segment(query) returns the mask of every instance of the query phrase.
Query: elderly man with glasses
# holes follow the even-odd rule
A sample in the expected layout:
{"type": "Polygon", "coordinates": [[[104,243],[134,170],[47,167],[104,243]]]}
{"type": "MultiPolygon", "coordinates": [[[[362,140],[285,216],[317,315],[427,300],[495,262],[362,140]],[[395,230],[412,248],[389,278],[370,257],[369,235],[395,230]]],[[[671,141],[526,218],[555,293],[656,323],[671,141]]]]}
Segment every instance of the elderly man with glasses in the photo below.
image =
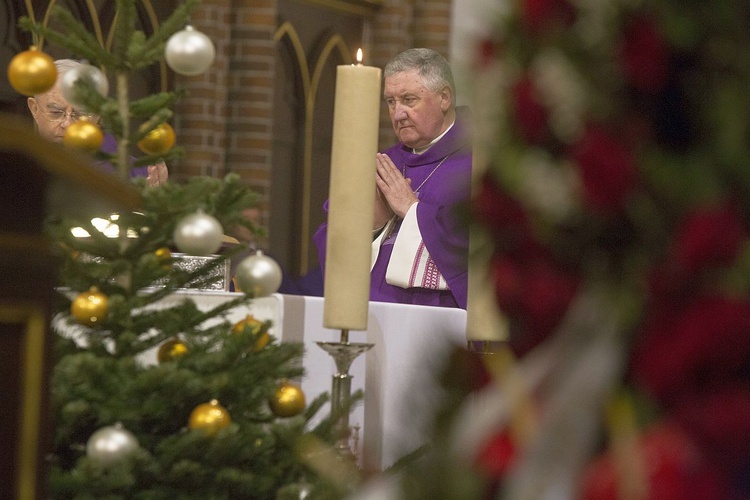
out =
{"type": "MultiPolygon", "coordinates": [[[[84,117],[95,118],[95,116],[76,109],[64,98],[59,87],[60,81],[66,72],[81,65],[78,61],[67,59],[61,59],[54,62],[57,68],[58,75],[56,84],[47,92],[29,98],[27,102],[30,111],[35,121],[37,130],[40,136],[52,142],[62,143],[67,127],[84,117]]],[[[166,181],[168,177],[168,172],[166,164],[162,162],[148,167],[135,168],[131,169],[131,177],[146,177],[149,185],[158,185],[166,181]]],[[[115,138],[110,135],[106,135],[101,150],[112,153],[116,148],[115,138]]],[[[111,164],[101,163],[101,167],[114,170],[111,164]]]]}

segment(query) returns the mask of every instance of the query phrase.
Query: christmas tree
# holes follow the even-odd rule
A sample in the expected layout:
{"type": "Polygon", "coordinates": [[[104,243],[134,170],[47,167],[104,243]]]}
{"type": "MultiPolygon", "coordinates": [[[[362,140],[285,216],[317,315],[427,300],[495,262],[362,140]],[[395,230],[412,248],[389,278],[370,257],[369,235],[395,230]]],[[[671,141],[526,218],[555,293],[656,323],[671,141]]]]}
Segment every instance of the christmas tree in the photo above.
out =
{"type": "MultiPolygon", "coordinates": [[[[229,236],[239,228],[260,231],[242,214],[256,203],[255,195],[233,173],[223,179],[195,178],[181,185],[172,182],[152,187],[141,181],[142,205],[137,213],[103,214],[95,220],[51,218],[48,229],[62,260],[59,313],[55,319],[56,342],[51,386],[54,438],[49,460],[49,496],[53,498],[335,498],[350,490],[357,473],[352,464],[332,454],[333,424],[329,417],[310,430],[309,422],[327,400],[327,394],[308,402],[295,380],[303,376],[301,344],[281,343],[268,332],[271,324],[249,316],[234,325],[225,318],[229,311],[277,290],[282,276],[277,264],[258,252],[240,262],[235,280],[242,293],[212,308],[199,307],[183,289],[206,289],[226,275],[230,258],[244,250],[244,244],[229,236]],[[185,266],[174,250],[198,259],[198,264],[185,266]],[[329,482],[330,473],[344,479],[329,482]],[[326,477],[315,472],[326,469],[326,477]]],[[[117,138],[116,154],[95,153],[117,165],[117,172],[125,181],[131,168],[171,159],[180,154],[167,121],[179,93],[167,92],[130,102],[128,95],[128,76],[165,58],[173,69],[188,75],[205,70],[213,59],[212,46],[205,44],[205,36],[189,27],[182,29],[197,0],[187,0],[149,36],[136,28],[136,0],[118,0],[112,48],[105,48],[64,8],[55,7],[51,13],[63,28],[58,32],[25,17],[21,26],[88,61],[61,89],[72,104],[101,119],[76,123],[89,128],[66,134],[65,145],[97,150],[103,130],[117,138]],[[185,37],[199,37],[210,52],[183,60],[185,37]],[[105,71],[115,76],[115,97],[109,97],[101,85],[105,71]],[[129,156],[130,144],[137,144],[146,156],[134,160],[129,156]]],[[[32,95],[49,89],[57,79],[51,58],[34,48],[15,57],[9,68],[10,83],[21,93],[32,95]]]]}

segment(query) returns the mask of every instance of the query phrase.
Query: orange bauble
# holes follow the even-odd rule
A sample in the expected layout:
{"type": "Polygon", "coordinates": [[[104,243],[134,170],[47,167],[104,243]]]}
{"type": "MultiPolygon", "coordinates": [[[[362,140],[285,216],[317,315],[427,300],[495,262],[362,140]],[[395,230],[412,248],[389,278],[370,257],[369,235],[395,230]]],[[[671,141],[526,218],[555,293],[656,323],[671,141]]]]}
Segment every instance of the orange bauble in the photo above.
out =
{"type": "Polygon", "coordinates": [[[103,142],[103,132],[96,124],[86,119],[81,119],[79,122],[73,123],[66,128],[65,134],[63,140],[64,145],[70,147],[90,152],[95,152],[99,150],[103,142]]]}
{"type": "Polygon", "coordinates": [[[174,146],[176,138],[173,128],[168,123],[162,123],[153,129],[142,139],[137,144],[140,150],[147,154],[156,156],[165,154],[174,146]]]}
{"type": "Polygon", "coordinates": [[[21,94],[28,96],[32,96],[44,93],[51,89],[54,85],[57,79],[57,70],[53,59],[45,53],[37,50],[33,45],[29,50],[20,53],[12,58],[7,69],[7,74],[9,82],[14,89],[21,94]]]}
{"type": "Polygon", "coordinates": [[[235,324],[230,333],[237,335],[246,332],[250,334],[254,337],[254,341],[252,349],[254,353],[263,349],[270,342],[270,337],[267,331],[262,331],[263,323],[250,314],[245,319],[235,324]]]}
{"type": "Polygon", "coordinates": [[[207,435],[212,436],[216,434],[219,430],[228,426],[231,422],[231,418],[228,411],[214,399],[207,403],[201,404],[194,408],[189,418],[189,428],[195,430],[199,429],[204,431],[207,435]]]}

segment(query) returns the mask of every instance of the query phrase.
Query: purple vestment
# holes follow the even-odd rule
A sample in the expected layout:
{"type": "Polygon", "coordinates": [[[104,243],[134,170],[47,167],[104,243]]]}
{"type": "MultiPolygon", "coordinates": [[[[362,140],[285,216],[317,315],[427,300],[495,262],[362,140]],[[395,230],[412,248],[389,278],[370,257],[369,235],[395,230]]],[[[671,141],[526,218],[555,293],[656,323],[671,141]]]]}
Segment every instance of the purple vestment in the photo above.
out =
{"type": "MultiPolygon", "coordinates": [[[[117,150],[117,142],[113,135],[106,134],[101,147],[101,151],[110,154],[115,154],[117,150]]],[[[141,177],[148,177],[148,167],[144,166],[142,167],[135,167],[130,169],[129,176],[130,178],[141,177]]],[[[96,165],[104,170],[112,173],[116,173],[116,167],[107,161],[97,161],[96,165]]],[[[134,158],[130,156],[131,162],[132,162],[134,158]]]]}
{"type": "MultiPolygon", "coordinates": [[[[371,273],[371,284],[370,299],[374,301],[465,308],[467,303],[468,251],[468,227],[456,210],[457,205],[468,200],[470,195],[472,157],[471,153],[470,120],[467,108],[458,107],[455,125],[434,145],[422,155],[413,154],[411,149],[399,144],[384,151],[411,182],[411,186],[415,190],[429,177],[422,187],[418,189],[417,222],[425,245],[440,272],[448,283],[449,290],[436,290],[421,288],[403,288],[386,283],[385,276],[393,248],[393,237],[383,243],[371,273]],[[439,168],[434,168],[443,160],[439,168]]],[[[322,269],[325,263],[326,226],[324,222],[313,235],[322,269]]]]}

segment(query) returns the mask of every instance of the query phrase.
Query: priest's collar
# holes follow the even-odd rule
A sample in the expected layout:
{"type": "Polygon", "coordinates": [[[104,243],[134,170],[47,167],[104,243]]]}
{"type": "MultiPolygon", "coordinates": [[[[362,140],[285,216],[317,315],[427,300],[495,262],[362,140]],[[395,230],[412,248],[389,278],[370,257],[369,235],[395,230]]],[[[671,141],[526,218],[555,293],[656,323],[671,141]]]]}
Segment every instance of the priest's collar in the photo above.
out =
{"type": "Polygon", "coordinates": [[[455,123],[455,119],[444,132],[437,137],[427,145],[421,148],[412,148],[412,152],[415,154],[420,155],[427,151],[429,149],[447,134],[448,131],[452,128],[455,123]]]}

